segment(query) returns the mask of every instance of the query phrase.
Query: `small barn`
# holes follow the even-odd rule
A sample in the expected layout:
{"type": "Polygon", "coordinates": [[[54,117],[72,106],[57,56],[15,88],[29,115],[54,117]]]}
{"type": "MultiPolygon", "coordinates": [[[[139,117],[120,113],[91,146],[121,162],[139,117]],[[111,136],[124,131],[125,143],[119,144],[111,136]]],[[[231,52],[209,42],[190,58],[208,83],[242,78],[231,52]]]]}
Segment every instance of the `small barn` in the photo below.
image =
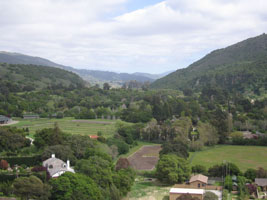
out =
{"type": "Polygon", "coordinates": [[[39,115],[35,114],[24,114],[23,117],[25,119],[39,119],[40,118],[39,115]]]}
{"type": "Polygon", "coordinates": [[[189,185],[195,188],[205,188],[208,183],[208,177],[201,174],[199,174],[191,177],[189,183],[191,184],[189,185]]]}

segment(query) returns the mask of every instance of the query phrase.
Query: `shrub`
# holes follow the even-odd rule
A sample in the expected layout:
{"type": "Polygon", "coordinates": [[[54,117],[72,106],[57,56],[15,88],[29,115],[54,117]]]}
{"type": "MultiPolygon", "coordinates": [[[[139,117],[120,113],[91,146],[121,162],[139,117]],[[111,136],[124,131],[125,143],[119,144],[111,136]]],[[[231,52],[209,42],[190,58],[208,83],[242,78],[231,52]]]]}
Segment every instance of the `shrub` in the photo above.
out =
{"type": "Polygon", "coordinates": [[[21,157],[17,156],[15,157],[6,157],[0,158],[0,159],[5,160],[11,165],[9,166],[19,165],[23,165],[23,164],[27,166],[28,167],[32,166],[37,165],[41,162],[41,157],[40,155],[36,155],[34,156],[25,156],[21,157]]]}
{"type": "Polygon", "coordinates": [[[218,196],[212,192],[206,192],[204,195],[204,200],[218,200],[218,196]]]}
{"type": "Polygon", "coordinates": [[[13,191],[12,186],[12,182],[10,181],[6,181],[8,182],[3,182],[0,186],[0,191],[6,196],[10,196],[11,195],[13,191]]]}
{"type": "Polygon", "coordinates": [[[116,168],[115,166],[116,171],[117,171],[121,169],[126,169],[130,167],[130,164],[127,158],[119,158],[119,159],[116,164],[116,168]]]}
{"type": "Polygon", "coordinates": [[[192,166],[192,173],[198,174],[202,174],[206,175],[207,174],[207,170],[205,166],[201,165],[194,165],[196,166],[192,166]]]}
{"type": "Polygon", "coordinates": [[[5,160],[1,160],[0,163],[0,169],[7,170],[8,169],[8,165],[9,165],[7,161],[5,160]]]}
{"type": "Polygon", "coordinates": [[[40,166],[36,166],[32,168],[31,171],[33,172],[37,172],[37,173],[41,172],[45,172],[44,175],[45,173],[45,178],[40,178],[43,180],[49,180],[51,178],[50,174],[47,169],[46,167],[40,166]]]}

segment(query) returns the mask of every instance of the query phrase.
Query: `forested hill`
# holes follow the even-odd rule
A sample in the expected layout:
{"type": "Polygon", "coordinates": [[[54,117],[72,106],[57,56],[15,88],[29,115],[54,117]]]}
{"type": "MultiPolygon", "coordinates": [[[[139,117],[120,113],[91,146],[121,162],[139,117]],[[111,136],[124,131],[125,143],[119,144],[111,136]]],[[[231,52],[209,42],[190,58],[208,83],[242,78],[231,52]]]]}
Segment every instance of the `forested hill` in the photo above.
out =
{"type": "Polygon", "coordinates": [[[180,89],[188,89],[199,90],[206,86],[210,86],[217,87],[231,91],[251,92],[258,93],[267,89],[267,34],[261,34],[263,35],[248,39],[223,49],[215,50],[198,61],[192,64],[187,68],[178,70],[161,79],[154,82],[151,86],[153,88],[180,89]]]}
{"type": "Polygon", "coordinates": [[[13,92],[30,91],[38,89],[47,88],[48,86],[55,87],[59,85],[68,87],[73,88],[84,87],[85,83],[79,76],[71,72],[65,71],[65,70],[52,67],[39,66],[33,65],[21,65],[7,64],[3,63],[5,64],[0,64],[0,89],[1,93],[9,92],[13,92]]]}
{"type": "Polygon", "coordinates": [[[47,59],[25,55],[24,54],[8,52],[0,51],[0,63],[17,64],[23,64],[28,65],[26,64],[45,66],[56,67],[64,69],[65,67],[65,66],[55,63],[47,59]]]}
{"type": "Polygon", "coordinates": [[[99,83],[102,84],[105,82],[107,82],[111,84],[115,83],[116,84],[121,84],[121,85],[126,82],[134,80],[140,82],[152,82],[156,79],[164,76],[160,74],[150,74],[136,73],[132,74],[126,73],[119,73],[107,71],[95,70],[79,69],[71,67],[58,64],[51,61],[50,60],[39,57],[30,56],[18,53],[16,53],[0,51],[0,63],[17,64],[28,64],[54,67],[59,68],[76,73],[77,74],[85,80],[93,84],[99,83]]]}

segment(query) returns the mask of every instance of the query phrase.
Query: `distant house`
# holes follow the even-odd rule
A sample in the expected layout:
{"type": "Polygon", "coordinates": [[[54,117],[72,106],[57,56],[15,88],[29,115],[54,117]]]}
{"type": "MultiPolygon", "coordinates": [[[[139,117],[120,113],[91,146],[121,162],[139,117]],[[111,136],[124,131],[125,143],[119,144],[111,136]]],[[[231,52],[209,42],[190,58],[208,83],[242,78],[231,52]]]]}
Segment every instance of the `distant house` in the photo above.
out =
{"type": "Polygon", "coordinates": [[[175,184],[170,190],[169,194],[170,196],[170,200],[175,200],[181,196],[185,194],[189,194],[193,197],[195,197],[199,199],[200,200],[202,200],[205,193],[206,192],[211,192],[217,195],[219,199],[220,200],[222,199],[222,186],[220,186],[208,185],[208,177],[201,174],[199,174],[191,177],[188,183],[184,184],[175,184]]]}
{"type": "Polygon", "coordinates": [[[201,174],[199,174],[191,177],[189,183],[191,184],[189,185],[195,188],[205,188],[208,183],[208,177],[201,174]]]}
{"type": "Polygon", "coordinates": [[[0,124],[7,124],[11,122],[12,120],[12,119],[2,115],[0,115],[0,124]]]}
{"type": "Polygon", "coordinates": [[[49,173],[52,178],[55,178],[60,176],[66,172],[70,172],[75,173],[74,169],[70,167],[70,162],[71,161],[67,160],[67,163],[55,157],[55,154],[52,154],[51,158],[47,159],[48,160],[43,161],[43,166],[46,167],[49,173]]]}
{"type": "Polygon", "coordinates": [[[261,187],[262,191],[267,191],[267,178],[256,178],[255,180],[255,184],[259,187],[261,187]]]}
{"type": "Polygon", "coordinates": [[[92,139],[98,139],[99,136],[95,135],[90,135],[89,137],[92,139]]]}
{"type": "Polygon", "coordinates": [[[39,115],[35,114],[27,114],[23,115],[23,118],[26,119],[39,119],[40,118],[39,115]]]}

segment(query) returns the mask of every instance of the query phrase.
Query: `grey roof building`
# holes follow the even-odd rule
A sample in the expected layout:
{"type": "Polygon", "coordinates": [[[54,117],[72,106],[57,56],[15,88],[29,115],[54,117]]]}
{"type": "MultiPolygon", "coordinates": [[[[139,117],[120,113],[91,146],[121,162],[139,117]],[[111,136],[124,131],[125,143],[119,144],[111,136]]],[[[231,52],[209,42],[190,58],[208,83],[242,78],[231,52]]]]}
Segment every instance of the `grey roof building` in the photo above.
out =
{"type": "Polygon", "coordinates": [[[38,114],[24,114],[23,117],[25,119],[39,119],[40,118],[38,114]]]}
{"type": "Polygon", "coordinates": [[[256,178],[255,180],[255,184],[259,187],[261,187],[263,191],[267,191],[267,178],[256,178]]]}
{"type": "Polygon", "coordinates": [[[55,157],[55,154],[52,154],[51,158],[47,159],[48,160],[43,161],[43,166],[46,167],[49,173],[52,178],[58,177],[64,173],[66,172],[70,172],[75,173],[74,169],[70,167],[70,162],[71,161],[67,160],[67,163],[55,157]]]}
{"type": "Polygon", "coordinates": [[[11,118],[5,117],[7,116],[0,115],[0,124],[6,124],[12,121],[11,118]]]}

